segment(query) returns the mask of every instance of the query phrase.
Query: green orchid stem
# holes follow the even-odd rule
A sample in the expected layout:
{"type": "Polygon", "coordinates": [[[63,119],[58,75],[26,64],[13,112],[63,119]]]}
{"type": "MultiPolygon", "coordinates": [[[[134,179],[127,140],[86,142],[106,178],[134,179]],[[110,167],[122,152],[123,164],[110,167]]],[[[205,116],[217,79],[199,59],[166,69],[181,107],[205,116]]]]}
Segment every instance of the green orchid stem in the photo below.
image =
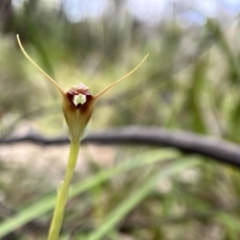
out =
{"type": "Polygon", "coordinates": [[[68,163],[65,175],[64,180],[60,185],[58,191],[56,203],[53,217],[49,233],[48,240],[58,240],[62,224],[64,213],[64,211],[68,196],[69,188],[74,172],[76,165],[80,146],[79,141],[71,141],[69,158],[68,159],[68,163]]]}

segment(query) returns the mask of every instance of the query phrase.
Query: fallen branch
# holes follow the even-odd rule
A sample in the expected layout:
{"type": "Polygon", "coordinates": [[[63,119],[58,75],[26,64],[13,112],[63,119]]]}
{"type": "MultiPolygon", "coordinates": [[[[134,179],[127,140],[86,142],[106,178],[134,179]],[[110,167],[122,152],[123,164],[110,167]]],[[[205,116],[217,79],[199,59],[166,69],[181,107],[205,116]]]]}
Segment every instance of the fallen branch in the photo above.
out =
{"type": "MultiPolygon", "coordinates": [[[[82,144],[94,143],[95,144],[131,144],[146,145],[162,147],[170,147],[178,149],[186,153],[199,154],[236,167],[240,168],[240,147],[235,144],[215,138],[202,135],[198,135],[190,132],[172,131],[156,127],[143,127],[129,126],[127,127],[117,128],[89,134],[82,142],[82,144]]],[[[0,139],[0,145],[27,142],[32,142],[36,144],[47,145],[59,145],[68,144],[69,142],[68,137],[47,138],[40,135],[30,134],[25,136],[0,139]]]]}

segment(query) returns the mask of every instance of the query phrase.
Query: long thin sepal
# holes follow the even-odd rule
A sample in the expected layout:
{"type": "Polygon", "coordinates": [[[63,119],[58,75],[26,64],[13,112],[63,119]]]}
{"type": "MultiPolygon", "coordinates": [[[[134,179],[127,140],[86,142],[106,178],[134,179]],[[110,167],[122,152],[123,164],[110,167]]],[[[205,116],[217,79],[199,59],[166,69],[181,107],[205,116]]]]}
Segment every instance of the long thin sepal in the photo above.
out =
{"type": "Polygon", "coordinates": [[[19,46],[21,50],[25,56],[39,71],[43,73],[52,84],[57,88],[59,92],[63,95],[65,94],[64,92],[58,84],[45,72],[33,61],[31,57],[27,54],[22,45],[18,34],[16,35],[19,46]]]}
{"type": "Polygon", "coordinates": [[[132,74],[143,64],[149,55],[148,53],[142,60],[135,68],[125,75],[113,83],[111,84],[101,91],[94,96],[95,100],[97,100],[105,93],[114,86],[132,74]]]}

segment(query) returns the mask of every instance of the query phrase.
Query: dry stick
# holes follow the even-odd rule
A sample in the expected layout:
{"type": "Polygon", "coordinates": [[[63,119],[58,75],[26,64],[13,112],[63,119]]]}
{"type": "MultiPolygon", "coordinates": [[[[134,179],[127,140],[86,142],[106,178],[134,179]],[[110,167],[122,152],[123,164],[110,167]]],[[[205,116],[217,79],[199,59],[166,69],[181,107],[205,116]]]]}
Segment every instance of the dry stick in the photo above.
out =
{"type": "MultiPolygon", "coordinates": [[[[202,135],[198,135],[193,133],[180,131],[172,131],[157,127],[128,126],[120,128],[106,130],[102,132],[93,133],[88,135],[82,142],[82,144],[92,143],[99,144],[134,144],[176,148],[187,153],[199,154],[214,159],[219,162],[226,163],[236,167],[240,168],[240,147],[235,144],[215,138],[202,135]]],[[[68,138],[64,137],[52,138],[48,138],[38,135],[27,135],[22,137],[16,137],[0,139],[0,145],[24,142],[31,142],[43,145],[59,145],[68,144],[69,142],[68,138]]]]}

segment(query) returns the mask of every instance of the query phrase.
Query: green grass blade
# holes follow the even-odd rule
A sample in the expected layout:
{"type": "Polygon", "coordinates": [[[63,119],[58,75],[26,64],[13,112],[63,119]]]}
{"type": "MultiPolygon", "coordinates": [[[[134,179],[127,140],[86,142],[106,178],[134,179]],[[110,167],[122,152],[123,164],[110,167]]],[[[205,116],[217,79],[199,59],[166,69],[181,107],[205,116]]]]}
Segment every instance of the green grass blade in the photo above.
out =
{"type": "Polygon", "coordinates": [[[154,188],[157,182],[164,179],[177,174],[182,171],[196,165],[200,161],[188,160],[182,161],[175,163],[174,163],[169,167],[160,173],[155,174],[155,175],[146,182],[145,185],[141,186],[138,191],[136,191],[128,198],[119,205],[116,209],[111,212],[103,224],[94,232],[89,236],[88,240],[94,240],[103,239],[103,237],[107,235],[122,219],[125,215],[141,202],[154,188]]]}
{"type": "MultiPolygon", "coordinates": [[[[69,198],[76,196],[91,188],[96,186],[101,183],[108,180],[117,175],[124,172],[129,171],[137,167],[152,164],[156,162],[165,160],[171,158],[175,158],[179,156],[178,152],[170,150],[166,150],[160,151],[154,150],[156,151],[151,151],[139,157],[135,157],[131,162],[121,164],[111,169],[101,171],[101,172],[87,178],[83,181],[79,183],[74,185],[71,189],[70,193],[69,198]]],[[[0,224],[0,238],[8,234],[34,219],[39,217],[53,209],[55,205],[56,195],[55,193],[33,204],[29,208],[24,209],[14,216],[8,219],[0,224]]]]}

